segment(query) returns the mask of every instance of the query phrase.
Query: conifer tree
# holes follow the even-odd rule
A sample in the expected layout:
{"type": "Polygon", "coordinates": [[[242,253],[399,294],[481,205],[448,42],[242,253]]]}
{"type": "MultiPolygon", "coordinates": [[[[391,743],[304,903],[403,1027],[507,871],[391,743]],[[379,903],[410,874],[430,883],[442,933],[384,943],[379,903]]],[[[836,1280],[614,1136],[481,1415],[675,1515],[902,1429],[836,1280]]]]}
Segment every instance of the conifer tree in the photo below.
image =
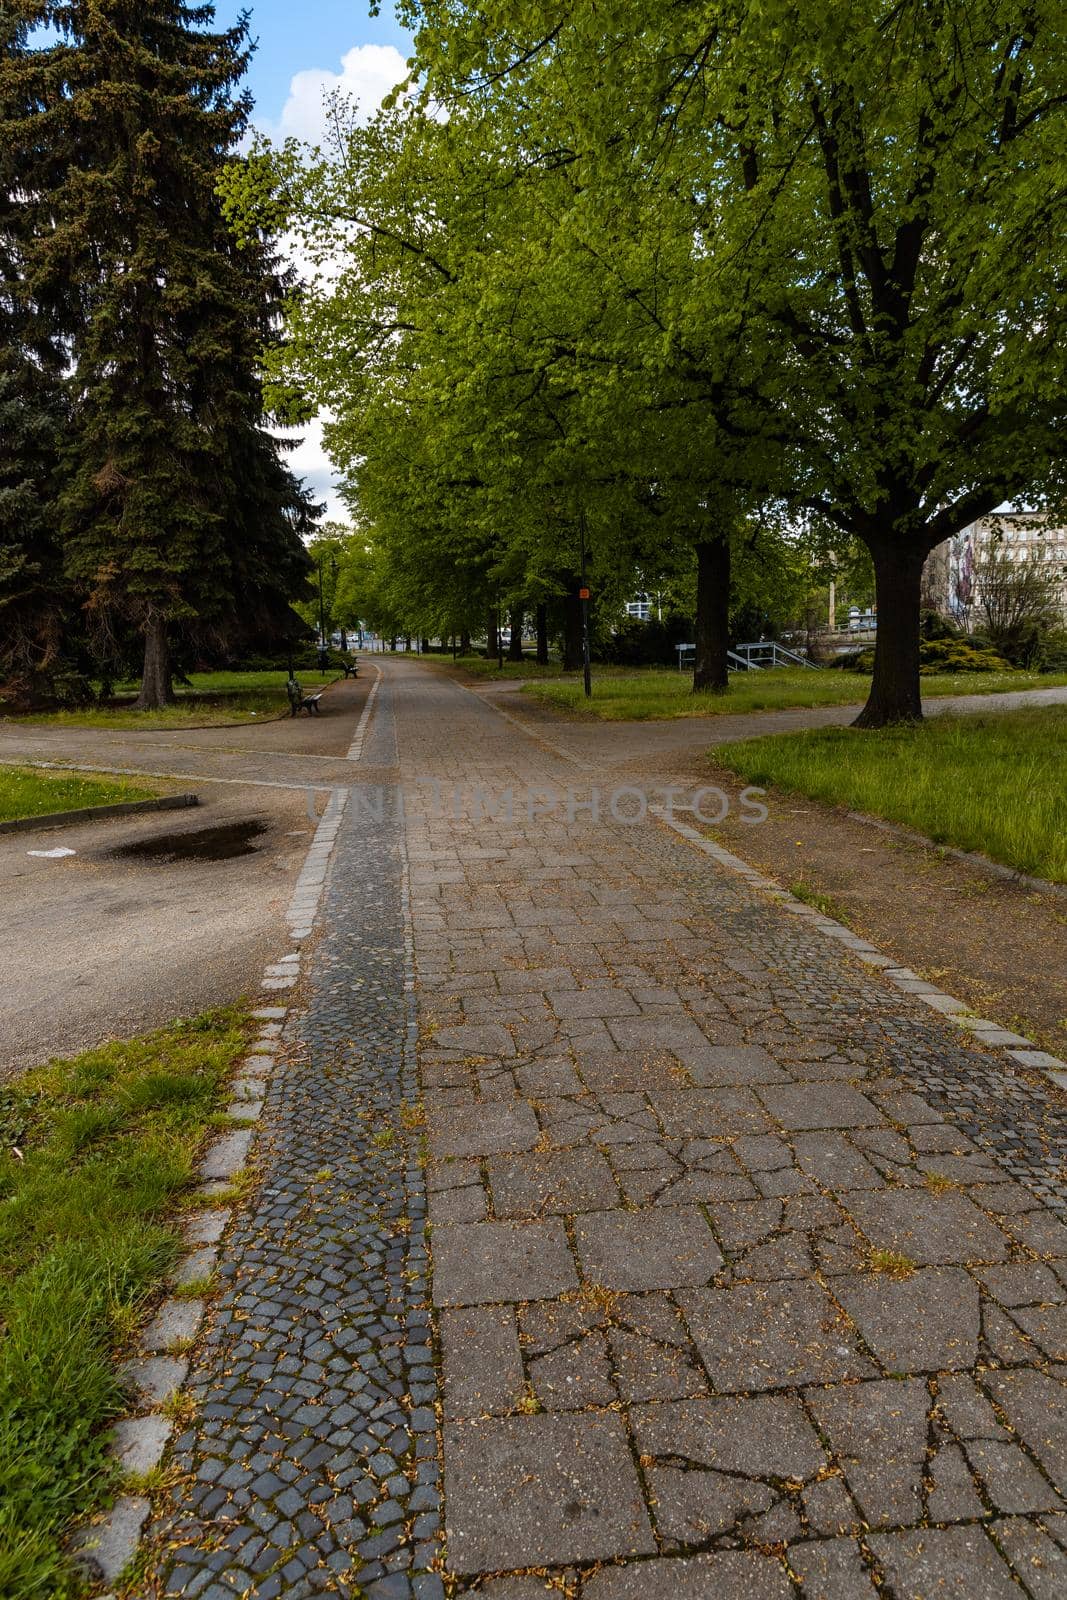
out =
{"type": "Polygon", "coordinates": [[[28,703],[53,689],[64,671],[65,611],[54,500],[57,486],[56,466],[66,417],[60,378],[62,352],[47,323],[24,289],[25,250],[32,235],[32,208],[27,199],[29,172],[17,133],[37,114],[39,88],[26,68],[26,40],[43,7],[25,4],[0,8],[0,674],[10,698],[28,703]]]}
{"type": "Polygon", "coordinates": [[[303,558],[294,525],[308,509],[265,430],[254,345],[281,291],[268,250],[260,242],[240,256],[223,223],[215,188],[246,127],[250,101],[239,89],[248,54],[247,19],[215,32],[213,7],[174,0],[66,0],[49,8],[59,41],[36,54],[47,101],[36,134],[54,164],[54,181],[42,194],[31,268],[31,291],[50,306],[70,343],[73,430],[62,460],[61,526],[65,565],[90,618],[120,619],[144,636],[140,709],[159,707],[171,696],[170,655],[175,639],[233,615],[236,574],[246,595],[254,581],[277,585],[263,573],[275,558],[282,576],[298,583],[303,558]],[[249,538],[249,476],[261,484],[255,538],[249,538]]]}

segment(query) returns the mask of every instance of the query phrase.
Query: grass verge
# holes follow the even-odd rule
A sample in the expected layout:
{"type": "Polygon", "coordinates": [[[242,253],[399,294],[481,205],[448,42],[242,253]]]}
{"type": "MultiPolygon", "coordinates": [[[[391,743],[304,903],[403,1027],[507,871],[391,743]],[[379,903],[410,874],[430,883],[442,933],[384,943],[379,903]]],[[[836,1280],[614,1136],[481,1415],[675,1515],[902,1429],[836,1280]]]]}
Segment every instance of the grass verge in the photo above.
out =
{"type": "Polygon", "coordinates": [[[180,1248],[173,1215],[194,1180],[194,1162],[209,1120],[224,1106],[223,1085],[246,1046],[251,1029],[244,1012],[225,1008],[130,1041],[110,1043],[70,1060],[56,1061],[0,1089],[0,1596],[30,1600],[65,1600],[84,1588],[64,1553],[64,1541],[72,1523],[106,1502],[116,1483],[116,1470],[106,1453],[106,1423],[125,1407],[116,1360],[162,1283],[180,1248]]]}
{"type": "MultiPolygon", "coordinates": [[[[189,686],[175,686],[176,702],[160,711],[138,712],[129,704],[69,709],[25,714],[12,719],[21,725],[45,724],[62,726],[143,730],[251,723],[283,714],[289,707],[285,688],[287,672],[279,671],[192,673],[189,686]]],[[[335,682],[338,673],[298,672],[298,678],[305,691],[335,682]]],[[[117,684],[115,695],[135,697],[137,684],[117,684]]]]}
{"type": "Polygon", "coordinates": [[[0,821],[39,816],[90,806],[105,805],[153,798],[158,791],[133,784],[117,778],[89,776],[81,773],[45,771],[27,767],[0,767],[0,821]]]}
{"type": "Polygon", "coordinates": [[[1057,882],[1067,881],[1067,720],[1065,705],[939,718],[923,725],[872,732],[848,728],[832,728],[741,741],[712,748],[710,759],[756,785],[770,786],[888,819],[918,831],[934,841],[983,854],[1014,869],[1057,882]]]}
{"type": "MultiPolygon", "coordinates": [[[[769,710],[865,703],[870,690],[870,676],[829,669],[785,668],[733,675],[728,693],[693,693],[689,674],[662,668],[631,672],[594,669],[592,699],[585,700],[581,678],[571,675],[525,684],[522,692],[565,711],[606,720],[640,720],[723,715],[769,710]]],[[[1067,674],[1009,673],[930,674],[921,680],[924,697],[964,694],[990,694],[1067,685],[1067,674]]]]}

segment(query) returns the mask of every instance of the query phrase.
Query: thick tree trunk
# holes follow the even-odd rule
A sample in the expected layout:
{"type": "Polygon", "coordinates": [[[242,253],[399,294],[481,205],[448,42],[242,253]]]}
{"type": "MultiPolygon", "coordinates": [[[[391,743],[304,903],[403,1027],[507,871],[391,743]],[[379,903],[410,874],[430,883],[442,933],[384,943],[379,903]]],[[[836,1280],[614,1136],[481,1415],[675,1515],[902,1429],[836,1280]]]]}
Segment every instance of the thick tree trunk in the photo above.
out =
{"type": "Polygon", "coordinates": [[[496,613],[492,610],[487,617],[487,634],[486,659],[492,659],[498,657],[498,637],[496,613]]]}
{"type": "Polygon", "coordinates": [[[468,656],[472,653],[471,638],[469,631],[464,631],[460,633],[459,646],[459,654],[464,657],[468,656]]]}
{"type": "Polygon", "coordinates": [[[539,665],[548,665],[548,627],[547,606],[543,603],[536,606],[536,660],[539,665]]]}
{"type": "Polygon", "coordinates": [[[854,727],[875,728],[921,720],[920,661],[920,595],[926,550],[896,542],[869,546],[875,570],[877,623],[874,669],[870,696],[854,727]]]}
{"type": "Polygon", "coordinates": [[[508,661],[519,662],[523,660],[522,640],[524,621],[524,610],[520,607],[515,607],[510,610],[509,616],[510,628],[510,636],[508,652],[508,661]]]}
{"type": "Polygon", "coordinates": [[[581,670],[583,665],[583,646],[582,605],[579,594],[580,581],[576,576],[571,582],[565,603],[564,652],[563,666],[565,671],[573,672],[581,670]]]}
{"type": "Polygon", "coordinates": [[[430,641],[428,637],[422,635],[421,642],[421,654],[427,654],[430,652],[430,641]]]}
{"type": "Polygon", "coordinates": [[[729,686],[728,658],[731,555],[729,535],[711,540],[702,541],[696,545],[697,561],[695,652],[693,687],[695,691],[706,690],[725,692],[729,686]]]}
{"type": "Polygon", "coordinates": [[[172,702],[173,696],[166,619],[159,613],[153,610],[146,624],[142,681],[139,694],[134,704],[135,710],[157,710],[172,702]]]}

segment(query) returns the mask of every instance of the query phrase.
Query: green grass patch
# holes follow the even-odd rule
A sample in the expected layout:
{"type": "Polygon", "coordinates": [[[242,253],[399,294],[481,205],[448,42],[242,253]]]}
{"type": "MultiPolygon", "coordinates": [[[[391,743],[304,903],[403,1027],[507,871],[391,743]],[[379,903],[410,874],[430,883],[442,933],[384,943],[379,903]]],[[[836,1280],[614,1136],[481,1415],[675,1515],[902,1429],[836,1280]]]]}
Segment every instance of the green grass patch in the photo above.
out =
{"type": "MultiPolygon", "coordinates": [[[[594,668],[592,699],[585,699],[580,674],[525,685],[522,692],[569,712],[613,721],[726,715],[759,711],[865,703],[870,690],[870,676],[831,669],[782,668],[732,676],[727,693],[693,692],[690,673],[668,669],[625,670],[594,668]]],[[[963,694],[988,694],[1067,685],[1067,674],[1006,673],[936,674],[922,677],[923,697],[963,694]]]]}
{"type": "Polygon", "coordinates": [[[125,1408],[116,1359],[159,1290],[181,1247],[172,1217],[194,1178],[194,1163],[207,1124],[223,1103],[223,1085],[246,1046],[251,1029],[244,1013],[228,1008],[128,1041],[111,1043],[70,1060],[56,1061],[0,1089],[0,1596],[16,1600],[66,1600],[84,1589],[63,1551],[70,1525],[106,1502],[119,1477],[105,1449],[108,1422],[125,1408]]]}
{"type": "Polygon", "coordinates": [[[105,775],[98,777],[75,772],[55,772],[25,767],[0,767],[0,821],[39,816],[91,806],[105,805],[152,798],[158,791],[105,775]]]}
{"type": "MultiPolygon", "coordinates": [[[[539,664],[531,657],[524,658],[523,662],[513,662],[505,658],[502,670],[496,656],[489,658],[480,655],[459,657],[455,664],[474,676],[493,679],[559,678],[563,671],[561,663],[557,661],[543,665],[539,664]]],[[[452,666],[451,657],[443,655],[439,657],[425,657],[427,661],[439,660],[452,666]]]]}
{"type": "MultiPolygon", "coordinates": [[[[189,686],[175,685],[176,703],[158,711],[138,712],[127,703],[104,707],[77,708],[18,715],[18,724],[146,730],[251,723],[287,713],[286,670],[266,671],[192,673],[189,686]]],[[[296,674],[305,691],[333,683],[339,675],[335,672],[301,671],[296,674]]],[[[138,687],[135,682],[115,685],[116,698],[135,697],[138,687]]]]}
{"type": "Polygon", "coordinates": [[[1067,881],[1067,705],[941,717],[922,725],[873,731],[833,728],[753,739],[713,747],[710,758],[755,785],[770,786],[885,818],[921,832],[933,841],[984,854],[1014,869],[1057,882],[1067,881]]]}

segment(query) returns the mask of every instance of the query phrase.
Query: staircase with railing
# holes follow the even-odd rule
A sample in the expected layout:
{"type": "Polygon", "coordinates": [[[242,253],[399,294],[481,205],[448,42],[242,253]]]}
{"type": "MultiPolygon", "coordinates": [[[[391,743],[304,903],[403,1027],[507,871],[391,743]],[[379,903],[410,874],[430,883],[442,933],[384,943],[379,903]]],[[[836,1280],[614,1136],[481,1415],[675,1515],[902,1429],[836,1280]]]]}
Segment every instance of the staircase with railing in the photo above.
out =
{"type": "MultiPolygon", "coordinates": [[[[780,667],[797,666],[817,670],[817,664],[802,655],[775,641],[757,641],[738,645],[735,649],[726,651],[730,671],[757,671],[780,667]]],[[[676,648],[679,670],[693,666],[695,659],[695,644],[679,644],[676,648]]]]}

